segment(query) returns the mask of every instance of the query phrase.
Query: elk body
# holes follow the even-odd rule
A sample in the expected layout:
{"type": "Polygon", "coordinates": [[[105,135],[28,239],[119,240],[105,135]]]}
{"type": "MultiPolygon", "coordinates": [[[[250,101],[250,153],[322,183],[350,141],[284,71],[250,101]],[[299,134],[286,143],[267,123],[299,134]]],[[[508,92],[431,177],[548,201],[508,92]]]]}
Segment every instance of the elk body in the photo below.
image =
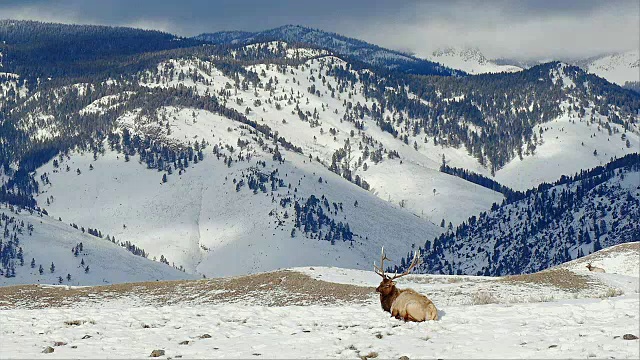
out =
{"type": "Polygon", "coordinates": [[[374,266],[375,272],[383,278],[381,283],[375,290],[380,293],[380,299],[382,308],[396,318],[408,321],[420,322],[428,320],[438,320],[438,313],[435,306],[429,298],[411,289],[398,289],[394,280],[406,275],[418,264],[419,258],[419,252],[415,253],[413,261],[405,272],[401,274],[397,274],[392,277],[387,276],[384,272],[383,260],[390,260],[385,256],[383,247],[380,267],[374,266]]]}
{"type": "Polygon", "coordinates": [[[588,263],[586,266],[589,271],[594,272],[605,273],[605,270],[602,268],[592,266],[591,263],[588,263]]]}

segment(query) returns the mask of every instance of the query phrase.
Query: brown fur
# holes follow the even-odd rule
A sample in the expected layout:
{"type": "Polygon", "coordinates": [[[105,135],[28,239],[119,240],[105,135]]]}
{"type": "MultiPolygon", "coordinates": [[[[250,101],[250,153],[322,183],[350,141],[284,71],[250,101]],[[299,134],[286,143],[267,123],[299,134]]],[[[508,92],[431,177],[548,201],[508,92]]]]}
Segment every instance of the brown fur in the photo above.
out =
{"type": "Polygon", "coordinates": [[[376,290],[380,295],[380,299],[383,310],[391,313],[395,318],[407,321],[421,322],[427,320],[438,320],[438,315],[437,310],[434,304],[425,296],[411,289],[400,289],[396,288],[395,283],[390,279],[384,278],[376,290]]]}
{"type": "Polygon", "coordinates": [[[592,266],[591,263],[589,263],[585,266],[587,267],[589,271],[594,272],[605,273],[605,270],[601,268],[592,266]]]}

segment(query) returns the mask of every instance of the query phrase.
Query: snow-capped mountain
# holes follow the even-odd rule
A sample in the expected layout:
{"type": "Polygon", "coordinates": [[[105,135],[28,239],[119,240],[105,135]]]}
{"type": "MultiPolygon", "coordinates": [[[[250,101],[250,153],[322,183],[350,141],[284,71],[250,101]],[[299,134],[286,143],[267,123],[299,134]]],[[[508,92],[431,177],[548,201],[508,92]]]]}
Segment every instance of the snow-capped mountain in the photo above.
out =
{"type": "Polygon", "coordinates": [[[228,31],[213,33],[206,33],[198,35],[194,39],[220,45],[262,43],[272,41],[282,41],[294,44],[301,43],[329,50],[337,55],[372,65],[385,67],[390,69],[413,74],[450,76],[457,74],[453,70],[439,65],[433,62],[422,59],[397,51],[387,49],[359,40],[333,33],[297,25],[287,25],[280,27],[260,32],[228,31]]]}
{"type": "MultiPolygon", "coordinates": [[[[554,59],[578,66],[587,72],[594,74],[603,78],[610,82],[623,86],[628,83],[629,85],[640,82],[640,51],[636,49],[622,52],[606,54],[587,58],[570,58],[554,59]]],[[[494,62],[502,66],[513,66],[525,69],[548,62],[555,60],[553,59],[534,59],[528,60],[504,59],[498,59],[494,62]]]]}
{"type": "MultiPolygon", "coordinates": [[[[317,265],[368,268],[383,244],[394,259],[471,217],[495,207],[516,190],[524,190],[631,153],[640,145],[635,113],[640,97],[570,65],[554,62],[518,72],[460,77],[419,77],[382,70],[325,47],[273,40],[250,39],[251,44],[206,45],[130,55],[125,63],[106,74],[91,67],[91,60],[106,65],[95,51],[82,66],[72,61],[54,70],[59,74],[69,74],[53,80],[32,75],[51,73],[46,65],[35,70],[27,65],[43,54],[22,48],[18,40],[5,46],[12,51],[24,51],[23,57],[9,62],[8,70],[28,79],[26,92],[6,107],[0,141],[2,172],[1,201],[28,208],[44,208],[53,217],[129,242],[154,257],[206,276],[244,274],[294,266],[317,265]],[[501,184],[497,187],[440,171],[442,165],[469,170],[501,184]]],[[[119,48],[129,49],[127,37],[114,36],[100,33],[109,47],[109,60],[119,48]]],[[[165,34],[151,34],[162,50],[167,44],[165,34]]],[[[226,34],[227,43],[236,35],[226,34]]]]}
{"type": "Polygon", "coordinates": [[[469,74],[497,73],[504,72],[514,72],[521,71],[523,68],[512,65],[499,65],[492,61],[486,58],[478,48],[472,48],[470,47],[462,48],[449,47],[436,50],[426,57],[428,60],[439,63],[447,67],[461,70],[469,74]]]}
{"type": "Polygon", "coordinates": [[[26,211],[0,204],[0,225],[4,230],[4,235],[0,242],[0,286],[23,284],[58,284],[75,286],[96,285],[131,282],[188,279],[195,279],[198,277],[178,270],[169,265],[147,259],[142,251],[131,244],[111,237],[89,228],[85,228],[50,217],[41,213],[26,211]]]}
{"type": "Polygon", "coordinates": [[[630,51],[605,55],[577,62],[576,64],[588,72],[599,76],[619,85],[624,85],[628,82],[640,82],[640,51],[636,49],[630,51]]]}

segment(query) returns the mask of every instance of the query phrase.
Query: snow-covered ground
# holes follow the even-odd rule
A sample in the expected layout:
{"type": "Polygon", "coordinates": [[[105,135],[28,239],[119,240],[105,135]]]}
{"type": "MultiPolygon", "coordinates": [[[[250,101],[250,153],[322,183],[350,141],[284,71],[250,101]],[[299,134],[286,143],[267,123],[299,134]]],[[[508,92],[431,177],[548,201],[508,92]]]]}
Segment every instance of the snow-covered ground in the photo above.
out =
{"type": "MultiPolygon", "coordinates": [[[[625,334],[639,335],[640,321],[638,288],[622,291],[600,281],[601,277],[582,269],[566,272],[587,279],[588,287],[579,291],[541,283],[534,276],[520,283],[498,278],[416,275],[398,281],[399,287],[411,287],[428,295],[439,309],[440,320],[421,323],[406,323],[392,318],[381,309],[372,287],[378,284],[379,277],[370,271],[317,267],[267,274],[261,283],[252,277],[177,283],[145,297],[135,292],[150,288],[153,284],[134,286],[117,294],[106,287],[85,290],[85,297],[63,306],[38,305],[38,300],[46,302],[74,291],[61,289],[40,296],[31,288],[5,288],[0,291],[0,358],[147,358],[155,350],[163,350],[162,358],[397,358],[404,356],[411,358],[624,358],[637,359],[640,355],[638,340],[625,340],[625,334]],[[306,303],[282,285],[296,281],[300,284],[309,284],[310,294],[337,291],[334,282],[352,284],[339,292],[341,297],[348,291],[362,295],[354,300],[314,300],[312,295],[306,303]],[[225,292],[234,294],[223,301],[199,301],[225,292]],[[301,273],[329,282],[300,279],[301,273]],[[206,289],[216,281],[223,286],[223,290],[206,289]],[[31,294],[32,302],[23,302],[20,293],[31,294]],[[283,303],[273,307],[274,298],[283,303]],[[154,303],[153,296],[165,299],[154,303]],[[50,346],[54,352],[43,353],[50,346]]],[[[605,275],[611,277],[633,275],[638,280],[638,248],[635,242],[630,250],[597,253],[581,259],[596,262],[602,254],[612,272],[605,275]],[[624,271],[627,275],[613,273],[614,269],[624,271]]]]}
{"type": "Polygon", "coordinates": [[[378,304],[361,305],[272,307],[232,305],[200,306],[131,307],[125,302],[69,309],[11,310],[0,312],[2,324],[2,348],[0,354],[5,358],[148,358],[153,350],[164,350],[163,358],[326,358],[355,358],[361,356],[396,359],[402,356],[413,358],[614,358],[638,358],[638,340],[623,340],[622,335],[629,333],[638,334],[638,300],[637,296],[602,300],[574,300],[559,302],[512,305],[452,306],[444,310],[439,321],[423,323],[403,323],[382,312],[378,304]],[[54,353],[41,353],[48,346],[54,346],[56,341],[67,344],[54,347],[54,353]],[[80,326],[65,325],[65,321],[82,320],[88,321],[80,326]]]}

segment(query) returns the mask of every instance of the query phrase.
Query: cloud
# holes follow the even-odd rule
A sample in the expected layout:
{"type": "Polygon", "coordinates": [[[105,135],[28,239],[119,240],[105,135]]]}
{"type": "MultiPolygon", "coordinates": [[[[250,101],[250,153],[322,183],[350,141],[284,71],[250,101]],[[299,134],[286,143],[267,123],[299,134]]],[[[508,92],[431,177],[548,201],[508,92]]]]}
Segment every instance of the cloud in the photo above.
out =
{"type": "Polygon", "coordinates": [[[185,36],[224,30],[243,30],[256,31],[288,24],[301,24],[358,38],[386,47],[408,51],[424,56],[442,46],[474,46],[479,48],[489,57],[542,58],[577,57],[592,56],[600,53],[637,48],[640,41],[640,4],[635,0],[602,1],[582,0],[487,0],[483,1],[445,0],[422,1],[414,0],[397,1],[375,0],[327,0],[310,2],[295,0],[254,1],[248,0],[191,0],[171,1],[149,0],[62,0],[56,1],[34,0],[7,0],[0,3],[0,13],[3,18],[24,19],[57,22],[129,26],[166,31],[185,36]]]}
{"type": "Polygon", "coordinates": [[[412,50],[419,55],[425,56],[437,48],[445,46],[471,46],[480,48],[488,57],[541,58],[585,57],[607,52],[633,49],[637,49],[640,42],[640,3],[605,2],[606,7],[596,6],[587,7],[587,1],[579,2],[580,6],[574,9],[566,9],[566,2],[557,1],[565,7],[552,8],[516,7],[510,5],[489,7],[486,2],[461,2],[445,7],[421,6],[419,13],[427,14],[422,16],[416,15],[412,21],[386,23],[373,27],[363,26],[356,35],[367,40],[376,39],[378,43],[384,46],[412,50]]]}

